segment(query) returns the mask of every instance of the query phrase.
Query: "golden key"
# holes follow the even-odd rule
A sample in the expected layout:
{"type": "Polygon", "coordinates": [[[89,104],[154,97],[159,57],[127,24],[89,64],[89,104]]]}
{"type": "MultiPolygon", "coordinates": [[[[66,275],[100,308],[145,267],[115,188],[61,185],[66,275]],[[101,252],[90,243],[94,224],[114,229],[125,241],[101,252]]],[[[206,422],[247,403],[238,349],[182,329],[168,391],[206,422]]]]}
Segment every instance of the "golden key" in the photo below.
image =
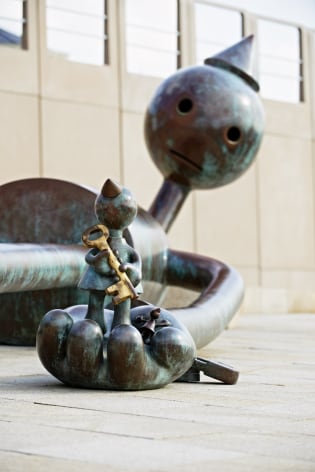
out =
{"type": "Polygon", "coordinates": [[[126,273],[121,271],[119,268],[121,264],[120,262],[113,252],[107,240],[109,236],[109,230],[105,225],[97,224],[84,231],[82,235],[82,241],[87,247],[96,248],[101,251],[106,249],[108,256],[108,262],[111,267],[119,278],[119,281],[110,286],[105,289],[106,293],[113,296],[112,300],[115,306],[116,305],[128,299],[128,298],[135,299],[138,297],[137,293],[129,278],[126,273]],[[99,233],[102,235],[96,239],[90,239],[91,235],[95,235],[99,233]]]}

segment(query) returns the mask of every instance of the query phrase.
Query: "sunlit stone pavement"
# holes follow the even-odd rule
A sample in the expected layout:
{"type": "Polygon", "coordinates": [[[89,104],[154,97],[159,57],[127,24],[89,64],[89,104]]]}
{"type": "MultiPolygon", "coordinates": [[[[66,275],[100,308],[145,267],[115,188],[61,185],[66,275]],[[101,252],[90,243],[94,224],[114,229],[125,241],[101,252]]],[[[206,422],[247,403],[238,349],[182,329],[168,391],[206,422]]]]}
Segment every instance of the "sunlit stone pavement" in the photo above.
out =
{"type": "Polygon", "coordinates": [[[64,386],[45,371],[37,357],[35,348],[0,346],[0,471],[7,471],[163,471],[242,471],[315,471],[315,314],[278,315],[241,315],[234,326],[200,352],[202,356],[227,362],[241,371],[237,385],[223,385],[203,376],[200,383],[174,383],[162,389],[137,392],[120,392],[73,389],[64,386]]]}

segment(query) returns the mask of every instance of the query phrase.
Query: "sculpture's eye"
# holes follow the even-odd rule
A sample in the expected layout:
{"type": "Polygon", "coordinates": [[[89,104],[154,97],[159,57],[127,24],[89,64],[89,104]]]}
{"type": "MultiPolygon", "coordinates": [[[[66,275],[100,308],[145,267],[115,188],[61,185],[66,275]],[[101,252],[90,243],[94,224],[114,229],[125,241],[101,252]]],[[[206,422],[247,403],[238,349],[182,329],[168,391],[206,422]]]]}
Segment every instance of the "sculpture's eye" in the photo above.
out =
{"type": "Polygon", "coordinates": [[[177,106],[177,110],[181,115],[187,114],[191,111],[193,107],[193,103],[191,99],[189,98],[184,98],[180,100],[177,106]]]}
{"type": "Polygon", "coordinates": [[[228,145],[233,146],[239,143],[241,139],[242,135],[240,128],[239,128],[236,126],[231,126],[225,130],[224,137],[224,138],[228,145]]]}

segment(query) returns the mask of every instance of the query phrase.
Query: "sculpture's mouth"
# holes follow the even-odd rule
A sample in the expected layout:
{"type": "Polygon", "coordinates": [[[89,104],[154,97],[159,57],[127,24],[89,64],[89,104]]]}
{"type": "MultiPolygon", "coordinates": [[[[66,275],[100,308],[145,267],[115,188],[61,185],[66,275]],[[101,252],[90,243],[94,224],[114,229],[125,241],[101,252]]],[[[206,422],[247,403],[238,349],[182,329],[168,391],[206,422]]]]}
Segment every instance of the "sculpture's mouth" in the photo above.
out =
{"type": "Polygon", "coordinates": [[[170,153],[174,156],[176,160],[182,163],[185,162],[189,167],[195,171],[202,172],[202,167],[186,156],[179,152],[173,149],[170,149],[170,153]]]}

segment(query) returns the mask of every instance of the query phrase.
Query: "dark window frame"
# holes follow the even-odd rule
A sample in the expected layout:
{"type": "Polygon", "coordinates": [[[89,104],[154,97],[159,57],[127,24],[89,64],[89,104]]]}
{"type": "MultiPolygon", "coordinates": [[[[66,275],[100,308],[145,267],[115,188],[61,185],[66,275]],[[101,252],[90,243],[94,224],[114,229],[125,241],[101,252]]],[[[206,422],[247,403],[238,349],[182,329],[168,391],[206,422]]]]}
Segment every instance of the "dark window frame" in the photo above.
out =
{"type": "Polygon", "coordinates": [[[16,34],[4,29],[1,29],[2,37],[0,42],[1,46],[15,46],[23,50],[28,50],[28,0],[20,0],[22,12],[21,18],[7,18],[1,17],[2,19],[11,21],[17,23],[21,23],[21,35],[16,34]]]}
{"type": "MultiPolygon", "coordinates": [[[[76,62],[82,64],[97,66],[101,67],[105,65],[105,66],[110,64],[109,43],[109,32],[108,34],[109,29],[108,24],[109,26],[108,4],[108,0],[103,0],[103,14],[99,18],[103,18],[103,31],[102,35],[103,49],[103,54],[102,61],[97,64],[81,61],[82,60],[64,59],[70,62],[76,62]]],[[[83,14],[79,10],[78,13],[69,8],[65,7],[56,7],[52,6],[45,4],[46,12],[47,16],[47,9],[51,8],[54,10],[77,14],[83,14]]],[[[87,33],[79,32],[75,32],[69,31],[69,32],[65,30],[64,33],[73,34],[77,34],[83,36],[87,33]]],[[[46,20],[46,30],[53,30],[56,28],[48,28],[46,20]]],[[[46,47],[47,51],[51,51],[48,45],[46,41],[46,47]]]]}
{"type": "MultiPolygon", "coordinates": [[[[298,60],[297,58],[298,66],[298,74],[297,78],[299,82],[298,85],[298,94],[297,101],[293,101],[284,99],[270,98],[264,95],[262,90],[262,98],[269,100],[281,101],[283,103],[290,103],[294,104],[301,103],[305,102],[305,80],[304,67],[303,44],[303,33],[301,27],[295,24],[288,22],[276,19],[260,16],[257,15],[256,19],[257,23],[260,20],[271,23],[291,27],[296,29],[298,36],[298,60]]],[[[273,77],[277,77],[277,74],[264,74],[273,77]]],[[[258,62],[261,56],[258,50],[258,62]]],[[[281,61],[281,56],[279,56],[279,60],[281,61]]]]}

